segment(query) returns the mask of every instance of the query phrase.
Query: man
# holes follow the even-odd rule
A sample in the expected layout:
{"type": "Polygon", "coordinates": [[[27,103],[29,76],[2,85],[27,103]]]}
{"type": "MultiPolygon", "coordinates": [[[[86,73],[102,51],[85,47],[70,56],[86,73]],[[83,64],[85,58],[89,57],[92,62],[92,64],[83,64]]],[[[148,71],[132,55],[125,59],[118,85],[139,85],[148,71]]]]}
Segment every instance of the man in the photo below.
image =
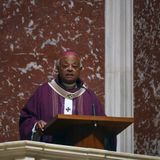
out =
{"type": "Polygon", "coordinates": [[[58,114],[64,114],[87,115],[97,115],[101,116],[105,115],[102,107],[94,92],[84,86],[83,82],[80,78],[80,74],[82,67],[81,60],[78,54],[74,52],[65,52],[62,56],[58,61],[57,66],[58,74],[57,78],[48,83],[46,83],[39,87],[32,97],[29,100],[25,106],[22,110],[20,116],[19,126],[20,130],[20,136],[22,140],[26,139],[30,140],[34,140],[36,139],[45,142],[52,143],[56,143],[57,139],[53,136],[39,136],[38,133],[42,133],[45,126],[52,118],[58,114]]]}

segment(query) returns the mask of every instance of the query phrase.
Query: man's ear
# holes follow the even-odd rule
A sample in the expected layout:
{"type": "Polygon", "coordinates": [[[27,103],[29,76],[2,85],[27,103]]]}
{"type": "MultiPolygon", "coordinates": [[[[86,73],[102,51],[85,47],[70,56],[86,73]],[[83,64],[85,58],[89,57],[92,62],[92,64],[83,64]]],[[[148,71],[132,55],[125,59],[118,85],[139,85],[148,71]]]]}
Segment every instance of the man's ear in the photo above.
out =
{"type": "Polygon", "coordinates": [[[80,70],[82,70],[82,68],[84,67],[80,66],[80,70]]]}
{"type": "Polygon", "coordinates": [[[58,60],[57,59],[56,66],[57,71],[59,71],[60,65],[60,61],[58,60]]]}

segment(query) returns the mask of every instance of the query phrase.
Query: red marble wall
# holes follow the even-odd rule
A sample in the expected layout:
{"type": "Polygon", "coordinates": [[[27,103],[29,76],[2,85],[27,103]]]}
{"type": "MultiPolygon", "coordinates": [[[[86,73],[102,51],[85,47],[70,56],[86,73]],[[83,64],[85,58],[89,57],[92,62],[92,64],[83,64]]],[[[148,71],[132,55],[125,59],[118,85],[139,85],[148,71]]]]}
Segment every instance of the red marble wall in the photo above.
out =
{"type": "Polygon", "coordinates": [[[160,155],[160,0],[135,0],[134,3],[134,86],[135,108],[135,151],[136,153],[152,155],[160,155]]]}
{"type": "Polygon", "coordinates": [[[28,1],[20,0],[1,0],[0,5],[0,83],[0,142],[14,140],[19,140],[18,123],[20,110],[38,86],[44,82],[53,78],[55,74],[54,71],[54,65],[55,61],[63,51],[69,50],[73,50],[80,53],[83,57],[83,63],[85,67],[81,76],[88,86],[95,91],[103,104],[104,104],[104,0],[59,0],[37,0],[26,0],[28,1]]]}

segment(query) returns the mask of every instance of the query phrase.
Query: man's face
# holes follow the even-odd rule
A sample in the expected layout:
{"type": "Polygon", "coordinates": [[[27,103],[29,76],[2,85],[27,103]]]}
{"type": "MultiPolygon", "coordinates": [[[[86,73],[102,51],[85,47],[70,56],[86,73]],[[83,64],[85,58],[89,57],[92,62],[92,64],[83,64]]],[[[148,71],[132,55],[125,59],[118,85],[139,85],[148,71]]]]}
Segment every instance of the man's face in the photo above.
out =
{"type": "Polygon", "coordinates": [[[60,61],[59,67],[58,69],[61,80],[66,83],[71,84],[73,83],[79,78],[81,69],[80,66],[80,58],[78,56],[74,55],[67,55],[63,57],[60,61]]]}

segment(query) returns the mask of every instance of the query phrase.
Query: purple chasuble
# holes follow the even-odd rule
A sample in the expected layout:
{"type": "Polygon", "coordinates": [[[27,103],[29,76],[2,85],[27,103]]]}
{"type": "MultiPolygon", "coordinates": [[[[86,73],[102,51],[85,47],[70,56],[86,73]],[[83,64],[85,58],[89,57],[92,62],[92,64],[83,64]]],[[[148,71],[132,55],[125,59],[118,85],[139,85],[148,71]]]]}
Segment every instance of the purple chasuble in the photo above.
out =
{"type": "MultiPolygon", "coordinates": [[[[31,140],[32,130],[33,127],[35,123],[39,120],[44,120],[45,122],[49,122],[52,118],[58,114],[63,114],[64,112],[64,98],[54,91],[48,83],[44,83],[43,85],[39,87],[33,95],[28,101],[24,108],[21,110],[20,117],[19,125],[20,137],[21,140],[31,140]]],[[[95,115],[100,116],[104,116],[105,114],[103,108],[100,103],[97,97],[94,93],[94,92],[89,89],[85,89],[87,90],[80,96],[73,99],[73,114],[78,115],[93,115],[93,104],[95,107],[95,115]]],[[[53,137],[51,136],[43,136],[42,140],[41,141],[50,143],[54,143],[53,137]]],[[[78,90],[78,87],[77,89],[68,92],[74,92],[78,90]]]]}

